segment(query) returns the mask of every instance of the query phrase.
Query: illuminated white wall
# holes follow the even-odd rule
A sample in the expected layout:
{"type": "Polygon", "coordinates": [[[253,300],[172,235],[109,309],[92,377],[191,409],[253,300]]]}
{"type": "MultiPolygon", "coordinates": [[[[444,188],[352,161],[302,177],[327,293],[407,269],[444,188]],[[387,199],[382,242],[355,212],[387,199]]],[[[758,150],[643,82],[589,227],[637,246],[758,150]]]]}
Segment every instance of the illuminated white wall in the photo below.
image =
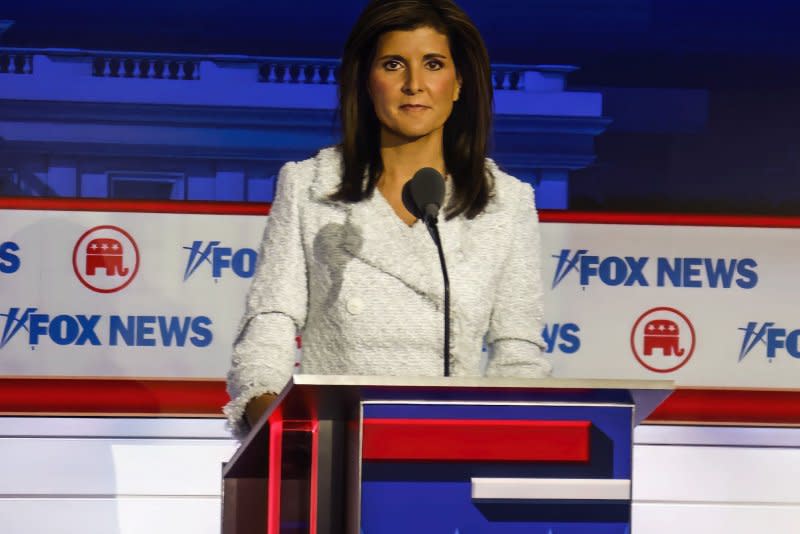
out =
{"type": "MultiPolygon", "coordinates": [[[[231,456],[236,446],[217,419],[5,418],[0,421],[0,526],[3,534],[55,533],[60,534],[217,534],[220,530],[220,475],[222,462],[231,456]]],[[[796,491],[800,474],[800,429],[643,426],[635,432],[633,533],[640,534],[751,534],[755,533],[796,534],[800,523],[800,492],[796,491]]]]}

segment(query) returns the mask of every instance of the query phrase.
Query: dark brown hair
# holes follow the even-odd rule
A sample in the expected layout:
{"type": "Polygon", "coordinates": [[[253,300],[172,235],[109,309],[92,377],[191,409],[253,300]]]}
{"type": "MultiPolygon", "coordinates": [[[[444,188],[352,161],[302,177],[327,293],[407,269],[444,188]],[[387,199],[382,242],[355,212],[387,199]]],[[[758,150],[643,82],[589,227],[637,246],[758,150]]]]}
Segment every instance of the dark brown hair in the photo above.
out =
{"type": "Polygon", "coordinates": [[[380,152],[380,125],[367,90],[369,73],[379,38],[382,34],[392,31],[431,27],[447,36],[456,69],[462,81],[460,94],[444,127],[444,162],[453,182],[453,194],[445,212],[448,219],[463,214],[472,219],[486,207],[490,194],[490,185],[485,164],[492,114],[493,92],[488,54],[482,38],[470,18],[452,0],[372,0],[363,11],[352,30],[344,48],[339,79],[339,110],[342,129],[341,149],[343,161],[342,181],[333,199],[357,203],[373,194],[378,179],[383,170],[380,152]]]}

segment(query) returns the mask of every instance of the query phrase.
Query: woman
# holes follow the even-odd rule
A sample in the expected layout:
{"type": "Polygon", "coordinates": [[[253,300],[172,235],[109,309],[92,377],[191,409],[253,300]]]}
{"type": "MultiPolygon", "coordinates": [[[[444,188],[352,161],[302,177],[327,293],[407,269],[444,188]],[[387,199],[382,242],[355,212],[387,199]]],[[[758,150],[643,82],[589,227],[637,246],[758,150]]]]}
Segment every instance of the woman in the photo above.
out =
{"type": "Polygon", "coordinates": [[[242,435],[280,391],[293,373],[295,335],[303,333],[302,372],[314,374],[350,374],[438,376],[442,375],[442,279],[436,250],[423,224],[406,210],[401,199],[402,186],[422,167],[433,167],[446,176],[445,217],[438,224],[449,268],[451,291],[451,375],[456,376],[547,376],[551,366],[541,353],[542,304],[538,229],[532,188],[501,171],[486,156],[492,109],[491,75],[487,52],[478,31],[465,14],[450,0],[387,0],[371,2],[359,18],[344,48],[338,90],[343,136],[339,147],[325,149],[308,161],[286,164],[279,173],[276,195],[260,252],[260,259],[234,349],[228,387],[232,400],[224,409],[236,434],[242,435]],[[490,346],[488,366],[481,360],[484,341],[490,346]]]}

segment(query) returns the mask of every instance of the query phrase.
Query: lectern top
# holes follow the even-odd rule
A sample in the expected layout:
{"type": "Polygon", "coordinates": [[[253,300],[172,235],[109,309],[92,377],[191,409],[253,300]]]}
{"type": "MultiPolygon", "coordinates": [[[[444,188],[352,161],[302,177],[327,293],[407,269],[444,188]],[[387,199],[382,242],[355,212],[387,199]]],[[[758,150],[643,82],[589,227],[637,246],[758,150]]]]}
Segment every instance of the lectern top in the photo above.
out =
{"type": "Polygon", "coordinates": [[[575,389],[656,390],[673,391],[675,382],[666,380],[563,379],[557,378],[544,378],[540,379],[501,377],[429,377],[342,375],[322,375],[298,374],[293,376],[286,389],[294,385],[314,386],[365,387],[436,388],[474,388],[487,389],[502,388],[525,389],[575,389]]]}
{"type": "Polygon", "coordinates": [[[250,433],[229,465],[226,472],[243,463],[250,464],[255,458],[241,458],[254,455],[256,450],[259,459],[264,454],[263,447],[249,447],[249,443],[266,443],[268,420],[278,409],[282,420],[326,420],[357,421],[361,403],[371,401],[415,403],[557,403],[634,405],[635,425],[647,417],[675,388],[672,381],[569,379],[549,378],[545,379],[453,377],[363,376],[297,374],[292,377],[277,399],[250,433]],[[252,448],[249,454],[244,451],[252,448]]]}

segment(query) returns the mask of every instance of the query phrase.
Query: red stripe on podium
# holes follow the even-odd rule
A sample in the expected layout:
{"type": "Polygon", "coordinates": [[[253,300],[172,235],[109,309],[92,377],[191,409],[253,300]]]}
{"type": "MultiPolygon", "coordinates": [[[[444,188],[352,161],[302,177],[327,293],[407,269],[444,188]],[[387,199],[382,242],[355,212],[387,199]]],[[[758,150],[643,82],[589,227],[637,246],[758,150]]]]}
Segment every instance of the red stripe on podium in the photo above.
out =
{"type": "Polygon", "coordinates": [[[222,416],[221,410],[228,400],[224,382],[219,380],[184,379],[180,380],[97,378],[16,378],[0,378],[0,413],[49,414],[82,414],[151,415],[222,416]]]}
{"type": "MultiPolygon", "coordinates": [[[[222,417],[221,408],[228,400],[224,381],[216,379],[189,379],[54,377],[0,377],[0,414],[45,415],[76,415],[191,416],[222,417]]],[[[648,423],[760,425],[800,426],[800,390],[780,390],[679,388],[646,419],[648,423]]]]}
{"type": "Polygon", "coordinates": [[[726,424],[796,426],[800,425],[800,390],[695,389],[679,388],[673,393],[647,418],[646,422],[651,423],[726,424]]]}
{"type": "Polygon", "coordinates": [[[368,419],[363,422],[363,460],[421,461],[448,461],[589,462],[591,421],[475,420],[368,419]]]}

